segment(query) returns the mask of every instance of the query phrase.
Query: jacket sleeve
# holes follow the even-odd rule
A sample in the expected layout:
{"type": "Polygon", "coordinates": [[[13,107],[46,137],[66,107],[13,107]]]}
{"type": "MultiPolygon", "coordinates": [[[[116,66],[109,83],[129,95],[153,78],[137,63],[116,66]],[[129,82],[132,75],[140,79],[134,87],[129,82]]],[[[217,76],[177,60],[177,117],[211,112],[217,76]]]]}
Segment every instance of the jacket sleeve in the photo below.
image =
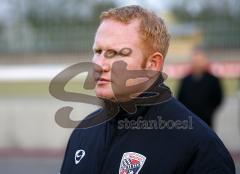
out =
{"type": "Polygon", "coordinates": [[[74,129],[68,141],[67,146],[66,148],[64,157],[60,172],[62,174],[66,174],[71,173],[70,170],[71,172],[73,165],[74,167],[74,160],[72,159],[75,154],[74,148],[76,145],[76,141],[80,139],[81,139],[81,138],[77,132],[77,129],[74,129]]]}
{"type": "Polygon", "coordinates": [[[69,141],[68,141],[64,156],[64,157],[61,168],[59,173],[62,174],[64,174],[66,170],[69,166],[67,164],[67,157],[69,152],[70,140],[69,138],[69,141]]]}

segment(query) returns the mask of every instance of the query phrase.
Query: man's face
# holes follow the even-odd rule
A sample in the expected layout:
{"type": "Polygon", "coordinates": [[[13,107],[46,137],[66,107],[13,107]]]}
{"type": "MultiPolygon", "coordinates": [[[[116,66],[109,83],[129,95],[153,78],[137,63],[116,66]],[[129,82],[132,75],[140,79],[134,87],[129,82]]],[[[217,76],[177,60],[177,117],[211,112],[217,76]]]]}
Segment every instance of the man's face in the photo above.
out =
{"type": "MultiPolygon", "coordinates": [[[[118,67],[113,69],[113,63],[119,61],[124,61],[127,65],[127,70],[143,70],[142,66],[144,59],[140,45],[140,40],[138,31],[139,27],[139,21],[137,20],[133,21],[129,24],[124,24],[114,20],[106,19],[100,25],[96,33],[95,39],[93,47],[94,54],[92,62],[100,66],[102,70],[100,78],[97,78],[96,86],[95,90],[97,97],[109,99],[116,99],[116,92],[118,96],[126,94],[126,91],[120,89],[113,91],[112,85],[117,85],[119,81],[118,77],[124,78],[124,73],[118,71],[118,67]]],[[[131,79],[127,80],[125,85],[129,86],[138,84],[142,82],[147,79],[140,78],[135,79],[131,79]]]]}

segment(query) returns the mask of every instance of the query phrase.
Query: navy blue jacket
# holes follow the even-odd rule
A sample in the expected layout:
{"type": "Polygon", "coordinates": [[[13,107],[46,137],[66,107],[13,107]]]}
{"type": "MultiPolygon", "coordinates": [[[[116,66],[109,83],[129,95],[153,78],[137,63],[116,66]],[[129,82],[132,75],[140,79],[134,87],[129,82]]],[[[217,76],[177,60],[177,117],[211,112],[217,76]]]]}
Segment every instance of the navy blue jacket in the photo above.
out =
{"type": "Polygon", "coordinates": [[[173,97],[168,98],[170,99],[155,105],[145,106],[138,106],[136,114],[129,114],[121,109],[116,117],[104,123],[94,127],[86,129],[80,129],[76,128],[73,132],[68,143],[63,163],[60,174],[154,174],[235,174],[235,169],[233,161],[229,153],[221,141],[213,131],[198,117],[191,112],[173,97]]]}

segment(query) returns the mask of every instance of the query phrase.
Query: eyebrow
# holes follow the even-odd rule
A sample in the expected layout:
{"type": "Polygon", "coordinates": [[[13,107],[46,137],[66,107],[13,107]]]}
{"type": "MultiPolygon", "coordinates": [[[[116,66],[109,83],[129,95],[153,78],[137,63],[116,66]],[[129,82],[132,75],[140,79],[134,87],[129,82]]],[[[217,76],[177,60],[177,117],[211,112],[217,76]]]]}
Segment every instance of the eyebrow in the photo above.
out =
{"type": "MultiPolygon", "coordinates": [[[[96,46],[94,47],[94,46],[92,47],[93,50],[103,49],[102,50],[115,50],[115,51],[120,50],[116,48],[105,47],[103,48],[101,46],[96,46]]],[[[120,48],[121,49],[121,48],[120,48]]]]}
{"type": "Polygon", "coordinates": [[[101,50],[99,49],[108,51],[109,50],[116,51],[117,53],[124,54],[125,51],[125,54],[131,54],[132,52],[132,48],[127,47],[117,48],[112,48],[102,49],[101,47],[95,46],[97,47],[92,47],[92,50],[96,51],[94,50],[101,50]]]}
{"type": "Polygon", "coordinates": [[[112,45],[104,46],[100,45],[102,44],[98,44],[98,42],[95,42],[93,45],[92,50],[100,50],[98,49],[105,50],[113,50],[117,52],[121,51],[123,48],[126,48],[133,49],[128,46],[123,46],[119,48],[120,47],[113,47],[112,45]]]}

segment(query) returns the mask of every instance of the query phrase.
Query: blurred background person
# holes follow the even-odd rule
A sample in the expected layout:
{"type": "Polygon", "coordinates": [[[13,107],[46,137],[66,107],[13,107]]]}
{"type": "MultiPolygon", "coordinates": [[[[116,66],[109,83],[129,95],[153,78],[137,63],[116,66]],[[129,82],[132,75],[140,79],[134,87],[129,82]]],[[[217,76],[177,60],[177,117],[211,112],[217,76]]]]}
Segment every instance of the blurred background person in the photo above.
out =
{"type": "Polygon", "coordinates": [[[207,56],[205,52],[201,49],[197,48],[193,52],[191,63],[191,70],[189,74],[181,80],[178,95],[178,99],[188,108],[197,115],[203,120],[211,127],[213,126],[212,121],[213,123],[213,117],[214,113],[221,103],[222,103],[223,95],[222,89],[220,81],[217,77],[210,73],[209,68],[209,61],[207,56]]]}

